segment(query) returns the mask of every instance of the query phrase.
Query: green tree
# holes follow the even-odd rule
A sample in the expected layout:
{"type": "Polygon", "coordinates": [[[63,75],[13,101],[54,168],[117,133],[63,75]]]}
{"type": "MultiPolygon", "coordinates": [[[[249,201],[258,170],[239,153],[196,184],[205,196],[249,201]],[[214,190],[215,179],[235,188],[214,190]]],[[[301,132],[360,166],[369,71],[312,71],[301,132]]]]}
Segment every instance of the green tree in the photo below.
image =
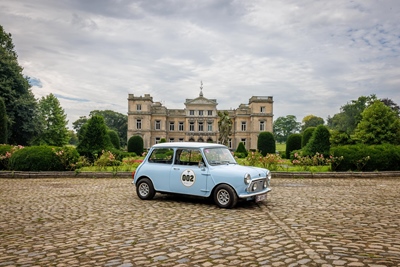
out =
{"type": "Polygon", "coordinates": [[[52,93],[47,96],[41,98],[38,104],[38,110],[37,114],[40,124],[39,131],[39,135],[34,139],[33,144],[38,145],[62,146],[68,144],[69,136],[67,126],[68,122],[65,117],[67,117],[58,100],[52,93]]]}
{"type": "Polygon", "coordinates": [[[80,140],[82,139],[86,128],[86,124],[88,120],[89,119],[85,116],[80,116],[79,119],[72,123],[73,127],[72,125],[73,128],[76,132],[78,140],[80,140]]]}
{"type": "Polygon", "coordinates": [[[380,101],[375,101],[374,103],[364,110],[361,114],[362,118],[355,131],[355,138],[359,140],[365,144],[382,144],[386,143],[391,144],[400,144],[400,120],[395,111],[390,108],[380,101]]]}
{"type": "Polygon", "coordinates": [[[128,143],[128,152],[133,152],[137,154],[135,155],[142,155],[144,150],[144,142],[142,137],[140,136],[133,136],[129,138],[128,143]]]}
{"type": "Polygon", "coordinates": [[[324,122],[323,118],[315,116],[316,115],[308,115],[304,117],[302,121],[302,126],[301,126],[303,133],[307,128],[311,127],[315,127],[319,125],[323,125],[324,123],[324,122]]]}
{"type": "Polygon", "coordinates": [[[258,137],[257,146],[257,148],[263,156],[265,156],[269,153],[274,154],[276,153],[276,143],[273,134],[270,132],[261,132],[258,137]]]}
{"type": "Polygon", "coordinates": [[[3,98],[0,97],[0,144],[6,144],[7,142],[8,133],[7,126],[8,122],[7,120],[7,116],[5,104],[3,98]]]}
{"type": "Polygon", "coordinates": [[[3,98],[5,104],[8,121],[7,130],[8,128],[8,143],[13,144],[28,145],[34,136],[37,136],[37,122],[35,114],[37,102],[31,90],[27,79],[22,73],[23,69],[18,65],[17,57],[12,40],[11,34],[5,32],[2,26],[0,26],[0,97],[3,98]]]}
{"type": "Polygon", "coordinates": [[[329,128],[340,131],[345,132],[350,135],[353,134],[358,124],[361,120],[361,114],[364,110],[367,107],[376,100],[377,100],[376,96],[373,94],[369,96],[360,96],[357,100],[353,100],[340,108],[340,113],[336,114],[331,118],[328,118],[327,124],[329,128]]]}
{"type": "Polygon", "coordinates": [[[127,115],[110,110],[94,110],[90,112],[89,116],[99,115],[103,117],[108,128],[117,132],[120,140],[120,144],[124,147],[126,146],[127,142],[128,117],[127,115]]]}
{"type": "Polygon", "coordinates": [[[93,161],[95,159],[101,154],[102,150],[107,150],[113,147],[110,140],[107,127],[102,116],[95,115],[90,118],[87,123],[87,127],[77,147],[78,152],[93,161]]]}
{"type": "Polygon", "coordinates": [[[296,121],[296,117],[293,115],[288,115],[285,117],[278,117],[275,121],[273,125],[273,130],[275,138],[277,142],[282,143],[286,141],[290,135],[299,131],[300,129],[300,123],[296,121]]]}
{"type": "Polygon", "coordinates": [[[387,106],[391,108],[397,115],[398,116],[400,116],[400,107],[392,100],[388,98],[383,98],[385,99],[381,99],[379,100],[387,106]]]}
{"type": "Polygon", "coordinates": [[[289,136],[286,143],[286,158],[288,159],[290,158],[290,154],[292,151],[301,149],[302,139],[302,135],[298,133],[296,133],[289,135],[289,136]]]}
{"type": "Polygon", "coordinates": [[[332,147],[334,146],[338,146],[349,145],[353,143],[353,141],[348,133],[347,133],[343,131],[332,130],[331,133],[330,142],[332,147]]]}
{"type": "Polygon", "coordinates": [[[324,156],[328,156],[330,152],[330,133],[327,127],[323,125],[318,125],[315,129],[311,138],[304,149],[303,150],[305,155],[314,155],[317,153],[323,154],[324,156]]]}
{"type": "Polygon", "coordinates": [[[68,130],[69,140],[69,144],[72,145],[77,145],[78,143],[78,138],[76,133],[72,130],[68,130]]]}

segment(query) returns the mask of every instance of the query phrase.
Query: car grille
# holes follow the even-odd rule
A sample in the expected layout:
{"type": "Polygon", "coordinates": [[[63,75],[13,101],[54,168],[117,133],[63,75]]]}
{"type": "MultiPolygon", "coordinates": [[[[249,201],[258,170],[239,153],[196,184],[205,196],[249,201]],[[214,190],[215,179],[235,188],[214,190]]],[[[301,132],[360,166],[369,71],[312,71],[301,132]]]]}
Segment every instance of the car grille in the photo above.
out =
{"type": "Polygon", "coordinates": [[[261,191],[265,188],[263,186],[264,184],[264,180],[265,182],[266,178],[261,179],[253,180],[247,188],[247,192],[252,193],[261,191]],[[256,188],[254,191],[254,187],[256,184],[256,188]]]}

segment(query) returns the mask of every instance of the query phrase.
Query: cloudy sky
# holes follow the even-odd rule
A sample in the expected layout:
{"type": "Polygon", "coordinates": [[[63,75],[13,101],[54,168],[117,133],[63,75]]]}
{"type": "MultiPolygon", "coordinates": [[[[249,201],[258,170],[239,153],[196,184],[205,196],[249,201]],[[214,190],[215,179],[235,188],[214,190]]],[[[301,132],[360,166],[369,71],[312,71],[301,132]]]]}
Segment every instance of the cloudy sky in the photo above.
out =
{"type": "Polygon", "coordinates": [[[103,110],[110,109],[127,115],[127,94],[142,95],[151,93],[154,101],[160,101],[168,108],[184,109],[185,98],[197,98],[202,80],[204,97],[217,99],[219,109],[235,109],[242,103],[247,104],[251,96],[274,96],[274,118],[294,114],[299,122],[309,113],[325,119],[339,112],[342,105],[363,95],[376,94],[378,98],[389,98],[400,105],[400,0],[341,0],[329,1],[307,0],[76,0],[0,0],[0,23],[6,32],[11,33],[20,64],[24,69],[24,74],[31,78],[32,90],[37,98],[53,93],[58,98],[68,117],[69,125],[81,116],[87,116],[91,110],[103,110]]]}

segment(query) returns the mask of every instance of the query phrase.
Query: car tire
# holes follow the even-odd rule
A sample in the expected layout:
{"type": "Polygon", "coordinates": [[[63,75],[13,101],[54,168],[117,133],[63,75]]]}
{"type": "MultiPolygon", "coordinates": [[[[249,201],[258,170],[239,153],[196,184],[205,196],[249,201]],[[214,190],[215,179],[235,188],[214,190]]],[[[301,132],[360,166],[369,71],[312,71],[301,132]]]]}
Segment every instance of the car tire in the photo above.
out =
{"type": "Polygon", "coordinates": [[[144,178],[139,180],[136,186],[136,192],[139,198],[143,200],[149,200],[153,199],[154,196],[156,192],[155,193],[154,187],[151,181],[147,178],[144,178]]]}
{"type": "Polygon", "coordinates": [[[223,208],[233,208],[237,203],[238,198],[233,188],[228,185],[223,184],[218,186],[217,186],[214,191],[213,198],[214,196],[214,201],[218,207],[223,208]]]}

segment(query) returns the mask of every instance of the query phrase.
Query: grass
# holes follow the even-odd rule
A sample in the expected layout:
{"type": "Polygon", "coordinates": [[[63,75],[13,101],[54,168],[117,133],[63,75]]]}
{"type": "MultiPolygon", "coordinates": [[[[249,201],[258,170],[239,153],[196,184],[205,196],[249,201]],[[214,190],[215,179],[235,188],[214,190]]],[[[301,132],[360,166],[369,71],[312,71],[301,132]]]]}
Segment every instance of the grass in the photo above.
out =
{"type": "Polygon", "coordinates": [[[276,150],[279,151],[286,151],[286,143],[276,143],[276,150]]]}

